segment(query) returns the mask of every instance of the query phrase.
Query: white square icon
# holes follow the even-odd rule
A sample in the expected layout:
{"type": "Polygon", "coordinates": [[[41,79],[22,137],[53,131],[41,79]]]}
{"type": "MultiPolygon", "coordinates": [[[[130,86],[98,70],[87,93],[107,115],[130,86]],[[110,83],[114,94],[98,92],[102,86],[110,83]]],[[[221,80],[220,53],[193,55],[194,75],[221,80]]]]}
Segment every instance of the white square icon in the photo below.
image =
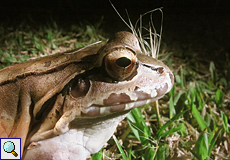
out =
{"type": "Polygon", "coordinates": [[[17,160],[21,160],[21,138],[0,138],[0,144],[1,148],[0,153],[0,160],[12,160],[16,159],[17,160]]]}

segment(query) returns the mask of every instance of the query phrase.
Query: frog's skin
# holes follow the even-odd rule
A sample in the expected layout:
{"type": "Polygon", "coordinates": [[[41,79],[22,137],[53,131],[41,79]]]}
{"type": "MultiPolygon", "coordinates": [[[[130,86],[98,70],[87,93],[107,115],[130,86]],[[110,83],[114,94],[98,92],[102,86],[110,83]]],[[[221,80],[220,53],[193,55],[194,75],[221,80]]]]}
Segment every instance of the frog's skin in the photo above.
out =
{"type": "Polygon", "coordinates": [[[75,160],[77,159],[84,160],[92,154],[98,152],[101,148],[113,134],[119,122],[124,119],[131,109],[157,100],[165,95],[172,87],[174,82],[174,78],[172,73],[168,67],[160,61],[151,57],[145,55],[141,51],[137,38],[132,34],[128,32],[118,32],[103,46],[87,47],[32,60],[19,64],[9,66],[0,71],[0,138],[21,138],[22,156],[23,160],[75,160]]]}

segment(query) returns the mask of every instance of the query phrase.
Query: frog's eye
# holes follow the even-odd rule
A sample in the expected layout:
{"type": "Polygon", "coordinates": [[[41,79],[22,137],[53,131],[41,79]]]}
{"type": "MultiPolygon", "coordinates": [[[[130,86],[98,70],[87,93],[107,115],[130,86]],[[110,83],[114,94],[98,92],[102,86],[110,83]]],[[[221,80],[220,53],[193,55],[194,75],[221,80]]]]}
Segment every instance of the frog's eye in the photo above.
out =
{"type": "Polygon", "coordinates": [[[137,59],[133,52],[131,50],[125,49],[117,49],[106,55],[104,62],[105,62],[105,67],[106,71],[113,79],[118,80],[124,80],[128,78],[136,71],[137,65],[137,59]]]}

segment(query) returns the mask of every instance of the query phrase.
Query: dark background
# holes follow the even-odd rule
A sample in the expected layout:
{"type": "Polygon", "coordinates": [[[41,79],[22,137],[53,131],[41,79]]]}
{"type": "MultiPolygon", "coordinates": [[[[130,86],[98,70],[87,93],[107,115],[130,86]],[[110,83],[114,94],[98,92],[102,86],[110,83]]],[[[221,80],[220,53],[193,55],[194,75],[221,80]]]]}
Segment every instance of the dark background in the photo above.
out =
{"type": "MultiPolygon", "coordinates": [[[[164,16],[163,31],[163,42],[167,43],[167,45],[175,48],[174,46],[180,46],[180,52],[184,50],[192,49],[196,51],[195,56],[202,58],[205,62],[214,61],[220,69],[225,69],[223,63],[225,63],[230,51],[229,43],[230,33],[230,19],[229,2],[225,0],[150,0],[135,1],[112,0],[113,4],[124,19],[128,20],[126,11],[126,9],[133,24],[134,24],[141,14],[159,7],[163,7],[164,16]]],[[[122,30],[129,30],[127,26],[122,21],[112,7],[109,0],[87,0],[83,1],[71,0],[9,0],[0,2],[0,21],[8,25],[16,25],[23,21],[38,24],[44,24],[52,20],[56,21],[61,25],[67,25],[76,24],[82,21],[87,21],[93,24],[99,21],[103,16],[103,21],[101,25],[102,30],[110,34],[122,30]]],[[[156,13],[156,16],[154,13],[154,23],[159,29],[160,23],[160,14],[156,13]]],[[[186,53],[182,54],[182,58],[186,58],[186,53]]],[[[197,63],[202,63],[202,61],[197,61],[197,63]]]]}
{"type": "MultiPolygon", "coordinates": [[[[56,20],[63,20],[67,21],[72,20],[82,20],[86,19],[90,21],[94,21],[104,15],[105,21],[112,20],[113,26],[117,23],[122,23],[120,19],[115,12],[110,3],[109,0],[87,0],[83,1],[75,0],[15,0],[9,0],[5,1],[1,0],[0,3],[0,18],[5,20],[10,18],[11,21],[16,21],[14,20],[25,18],[29,15],[41,21],[50,17],[54,18],[56,20]]],[[[178,14],[185,17],[190,16],[198,16],[195,18],[199,18],[198,14],[199,15],[206,15],[208,20],[212,20],[212,17],[219,16],[223,16],[218,23],[220,23],[222,18],[229,15],[230,11],[228,11],[230,6],[228,0],[161,0],[125,0],[113,0],[112,2],[116,8],[119,12],[123,16],[127,17],[125,10],[127,10],[131,18],[138,18],[140,14],[141,14],[159,7],[163,7],[164,14],[167,19],[168,15],[178,14]]]]}

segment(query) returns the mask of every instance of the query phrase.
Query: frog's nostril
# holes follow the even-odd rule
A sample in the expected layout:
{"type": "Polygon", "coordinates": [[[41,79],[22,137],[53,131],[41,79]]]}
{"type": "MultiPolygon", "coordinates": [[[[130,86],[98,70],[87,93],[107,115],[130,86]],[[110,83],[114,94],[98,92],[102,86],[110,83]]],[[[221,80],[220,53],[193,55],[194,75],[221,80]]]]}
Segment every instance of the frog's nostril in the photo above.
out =
{"type": "Polygon", "coordinates": [[[157,71],[160,75],[161,74],[164,72],[164,68],[163,67],[159,67],[158,69],[157,67],[157,71]]]}

